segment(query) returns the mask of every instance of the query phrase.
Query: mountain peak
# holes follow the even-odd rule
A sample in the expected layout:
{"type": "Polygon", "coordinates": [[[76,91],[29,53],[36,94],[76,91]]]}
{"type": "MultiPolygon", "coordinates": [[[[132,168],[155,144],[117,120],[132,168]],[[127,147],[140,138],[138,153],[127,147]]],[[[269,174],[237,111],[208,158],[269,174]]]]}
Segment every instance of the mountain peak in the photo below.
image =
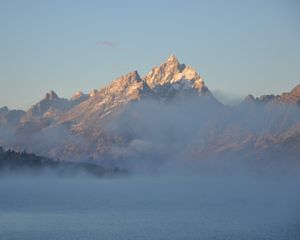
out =
{"type": "Polygon", "coordinates": [[[158,86],[169,84],[175,84],[177,89],[183,89],[177,85],[183,84],[184,90],[186,87],[191,88],[196,90],[200,93],[203,92],[207,92],[208,89],[206,87],[203,80],[200,76],[196,71],[196,70],[191,67],[187,66],[184,64],[180,64],[178,60],[175,55],[171,55],[167,60],[167,61],[163,63],[159,66],[152,69],[144,78],[144,80],[152,89],[158,86]]]}
{"type": "Polygon", "coordinates": [[[46,93],[45,98],[43,99],[48,100],[55,100],[60,99],[56,93],[52,90],[50,92],[46,93]]]}
{"type": "Polygon", "coordinates": [[[106,93],[114,94],[116,95],[121,94],[127,91],[128,89],[129,88],[137,84],[143,83],[143,81],[137,71],[133,71],[116,79],[109,85],[103,89],[101,89],[100,91],[101,93],[104,89],[106,93]]]}
{"type": "Polygon", "coordinates": [[[179,63],[179,62],[177,58],[173,53],[172,55],[169,55],[171,56],[167,59],[167,63],[179,63]]]}
{"type": "Polygon", "coordinates": [[[80,91],[76,91],[78,92],[75,92],[73,96],[72,95],[71,100],[73,100],[73,101],[78,99],[82,97],[83,95],[84,97],[84,93],[80,91]]]}
{"type": "Polygon", "coordinates": [[[300,84],[299,84],[291,90],[290,94],[292,94],[296,96],[300,97],[300,84]]]}
{"type": "Polygon", "coordinates": [[[97,89],[93,89],[89,94],[90,97],[93,97],[98,94],[99,91],[97,89]]]}
{"type": "Polygon", "coordinates": [[[253,95],[251,94],[249,94],[249,95],[245,97],[244,102],[251,102],[255,101],[255,99],[253,95]]]}
{"type": "Polygon", "coordinates": [[[124,86],[124,87],[138,82],[141,82],[142,80],[137,70],[130,72],[125,75],[122,76],[118,78],[114,81],[112,82],[111,86],[115,85],[124,86]]]}
{"type": "Polygon", "coordinates": [[[290,92],[287,93],[283,93],[281,96],[281,100],[288,103],[300,103],[300,84],[297,85],[297,86],[293,88],[290,92]]]}
{"type": "Polygon", "coordinates": [[[244,100],[245,103],[249,103],[253,102],[267,104],[280,104],[284,103],[289,104],[299,104],[300,102],[300,84],[299,84],[295,87],[289,92],[282,93],[281,95],[275,95],[271,94],[267,95],[263,95],[259,97],[256,97],[256,98],[251,95],[248,95],[244,100]]]}
{"type": "Polygon", "coordinates": [[[122,76],[126,78],[130,81],[142,81],[142,80],[138,72],[138,71],[135,70],[135,71],[130,72],[124,76],[122,76]]]}

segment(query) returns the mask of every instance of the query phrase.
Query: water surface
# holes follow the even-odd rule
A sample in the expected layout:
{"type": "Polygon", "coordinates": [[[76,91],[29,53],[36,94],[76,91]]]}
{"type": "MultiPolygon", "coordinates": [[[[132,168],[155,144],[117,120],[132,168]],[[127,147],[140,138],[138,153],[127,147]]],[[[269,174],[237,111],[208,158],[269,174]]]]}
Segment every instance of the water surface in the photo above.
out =
{"type": "Polygon", "coordinates": [[[69,239],[110,239],[114,240],[151,239],[255,239],[300,239],[299,202],[300,196],[297,182],[284,178],[243,177],[239,176],[230,177],[218,176],[203,177],[183,176],[153,177],[136,177],[120,179],[104,179],[82,178],[68,179],[46,178],[0,178],[0,239],[4,240],[23,239],[21,240],[50,239],[62,240],[69,239]]]}

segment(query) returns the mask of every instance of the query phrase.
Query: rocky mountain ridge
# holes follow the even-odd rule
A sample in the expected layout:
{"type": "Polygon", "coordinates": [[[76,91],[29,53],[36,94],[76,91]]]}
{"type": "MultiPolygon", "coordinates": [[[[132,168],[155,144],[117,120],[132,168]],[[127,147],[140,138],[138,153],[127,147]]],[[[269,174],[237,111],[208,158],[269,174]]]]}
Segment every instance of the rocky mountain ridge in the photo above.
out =
{"type": "Polygon", "coordinates": [[[295,87],[289,92],[282,93],[281,95],[263,95],[259,97],[253,97],[253,95],[248,95],[245,99],[246,102],[250,103],[254,103],[254,102],[258,103],[273,104],[283,103],[290,104],[300,104],[300,84],[295,87]]]}
{"type": "Polygon", "coordinates": [[[272,159],[272,163],[285,157],[291,161],[296,161],[300,155],[299,141],[300,127],[300,85],[296,86],[292,91],[278,96],[267,95],[256,98],[250,95],[238,106],[232,107],[226,106],[216,100],[205,84],[202,78],[193,68],[180,63],[173,54],[162,64],[153,68],[146,76],[141,77],[136,70],[120,77],[107,86],[98,90],[93,90],[89,95],[78,91],[69,99],[60,98],[54,91],[50,91],[43,99],[26,111],[12,111],[4,107],[0,109],[0,145],[21,151],[25,150],[48,157],[74,161],[98,161],[102,164],[113,165],[129,165],[129,167],[151,163],[160,164],[166,161],[198,161],[206,159],[237,159],[242,158],[250,161],[254,159],[266,161],[272,159]]]}

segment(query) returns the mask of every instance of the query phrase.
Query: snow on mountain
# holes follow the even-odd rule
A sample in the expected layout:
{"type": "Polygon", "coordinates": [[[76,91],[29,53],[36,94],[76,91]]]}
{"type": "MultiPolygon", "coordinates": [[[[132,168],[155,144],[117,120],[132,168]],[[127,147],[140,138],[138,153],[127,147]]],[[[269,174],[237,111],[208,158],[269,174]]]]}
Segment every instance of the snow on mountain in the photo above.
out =
{"type": "Polygon", "coordinates": [[[121,106],[131,101],[139,100],[142,96],[144,96],[149,89],[145,83],[140,77],[137,71],[133,71],[115,80],[110,84],[102,89],[93,91],[86,100],[72,108],[72,109],[60,117],[60,122],[74,121],[78,122],[85,121],[99,120],[108,114],[112,110],[121,106]]]}
{"type": "Polygon", "coordinates": [[[164,63],[157,67],[155,67],[143,78],[148,85],[152,89],[162,89],[159,87],[166,85],[170,85],[176,90],[182,90],[195,89],[200,95],[205,94],[209,92],[205,85],[203,80],[194,69],[184,64],[180,64],[178,60],[175,55],[171,55],[164,63]]]}
{"type": "Polygon", "coordinates": [[[85,132],[91,132],[86,129],[94,129],[93,135],[97,135],[97,132],[100,133],[100,129],[96,130],[94,126],[103,126],[103,120],[113,118],[132,103],[147,100],[166,101],[172,99],[176,96],[184,95],[193,97],[198,96],[212,96],[199,75],[191,68],[179,63],[175,56],[172,55],[166,62],[155,68],[156,75],[150,73],[142,79],[136,70],[114,80],[111,84],[101,89],[93,91],[89,98],[63,114],[58,121],[60,124],[65,123],[71,124],[72,131],[79,133],[85,132]]]}
{"type": "Polygon", "coordinates": [[[82,93],[84,92],[78,91],[76,92],[75,92],[73,96],[72,96],[70,100],[72,101],[76,101],[84,97],[87,97],[89,95],[82,93]]]}
{"type": "Polygon", "coordinates": [[[248,159],[253,158],[268,158],[272,150],[282,153],[290,152],[290,159],[296,159],[298,152],[296,142],[299,136],[300,112],[299,104],[300,96],[300,85],[296,86],[292,91],[281,95],[266,95],[256,98],[250,94],[241,105],[229,107],[218,102],[211,93],[198,73],[193,68],[180,63],[176,57],[173,55],[160,65],[155,67],[145,76],[141,78],[137,71],[133,71],[116,79],[106,86],[87,94],[78,91],[69,99],[60,98],[53,90],[47,93],[43,99],[34,105],[26,112],[11,112],[5,107],[0,109],[0,144],[22,151],[25,149],[46,156],[68,160],[91,160],[104,162],[109,165],[127,164],[131,165],[144,164],[148,161],[159,164],[170,159],[209,159],[227,155],[229,159],[242,156],[248,159]]]}

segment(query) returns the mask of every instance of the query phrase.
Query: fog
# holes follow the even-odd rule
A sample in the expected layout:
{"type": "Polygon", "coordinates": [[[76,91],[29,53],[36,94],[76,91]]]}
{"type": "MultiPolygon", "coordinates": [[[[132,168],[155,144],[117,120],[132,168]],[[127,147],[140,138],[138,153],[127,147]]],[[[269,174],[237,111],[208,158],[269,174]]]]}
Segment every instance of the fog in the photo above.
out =
{"type": "Polygon", "coordinates": [[[187,166],[201,168],[206,165],[222,168],[222,166],[237,168],[249,167],[264,170],[268,168],[289,168],[299,167],[299,153],[297,134],[299,128],[300,114],[299,107],[286,105],[244,104],[234,107],[223,106],[214,99],[209,97],[198,99],[190,98],[164,102],[148,100],[131,104],[121,111],[118,116],[102,124],[103,131],[110,136],[117,136],[117,140],[111,146],[109,150],[110,154],[119,164],[128,164],[127,167],[132,168],[172,168],[179,166],[180,169],[187,166]]]}
{"type": "Polygon", "coordinates": [[[117,166],[129,170],[127,175],[104,175],[99,178],[84,169],[75,167],[75,174],[61,175],[47,167],[37,174],[29,169],[20,174],[0,173],[0,236],[8,239],[195,239],[300,239],[300,226],[299,151],[297,139],[293,137],[297,132],[300,116],[299,108],[285,105],[271,106],[257,104],[228,107],[219,103],[212,97],[197,99],[189,98],[179,101],[161,102],[150,100],[131,103],[107,118],[91,117],[86,126],[85,134],[72,135],[69,124],[56,124],[49,126],[35,134],[22,146],[34,152],[61,158],[60,154],[70,161],[87,161],[99,164],[99,167],[109,168],[117,166]],[[289,136],[288,141],[284,142],[285,136],[289,136]],[[75,153],[77,157],[71,157],[75,153]]]}
{"type": "Polygon", "coordinates": [[[115,239],[247,239],[300,239],[300,201],[299,176],[271,174],[267,175],[261,175],[239,172],[229,174],[225,173],[207,173],[197,174],[189,172],[171,174],[158,174],[150,176],[134,176],[123,178],[110,178],[98,179],[86,177],[82,178],[33,177],[5,178],[0,179],[0,227],[1,239],[115,239]]]}
{"type": "Polygon", "coordinates": [[[169,95],[161,99],[145,98],[141,101],[134,101],[116,106],[112,109],[103,107],[80,117],[73,121],[42,122],[38,122],[37,126],[30,122],[16,127],[16,130],[0,131],[0,144],[18,151],[32,152],[42,156],[69,161],[90,161],[108,167],[121,167],[134,171],[147,170],[152,171],[156,169],[180,167],[191,165],[203,165],[204,162],[209,164],[218,162],[222,165],[232,164],[234,168],[241,164],[253,166],[260,161],[259,168],[267,168],[281,165],[282,166],[298,165],[299,147],[297,136],[299,132],[300,110],[299,106],[281,104],[249,103],[243,103],[237,106],[226,106],[217,101],[212,95],[202,97],[180,90],[180,95],[172,92],[171,86],[163,86],[171,88],[163,92],[169,95]]]}
{"type": "Polygon", "coordinates": [[[222,103],[229,106],[236,106],[243,102],[244,98],[245,100],[246,95],[237,95],[233,93],[230,93],[224,92],[220,90],[213,90],[212,92],[214,97],[215,97],[222,103]]]}

